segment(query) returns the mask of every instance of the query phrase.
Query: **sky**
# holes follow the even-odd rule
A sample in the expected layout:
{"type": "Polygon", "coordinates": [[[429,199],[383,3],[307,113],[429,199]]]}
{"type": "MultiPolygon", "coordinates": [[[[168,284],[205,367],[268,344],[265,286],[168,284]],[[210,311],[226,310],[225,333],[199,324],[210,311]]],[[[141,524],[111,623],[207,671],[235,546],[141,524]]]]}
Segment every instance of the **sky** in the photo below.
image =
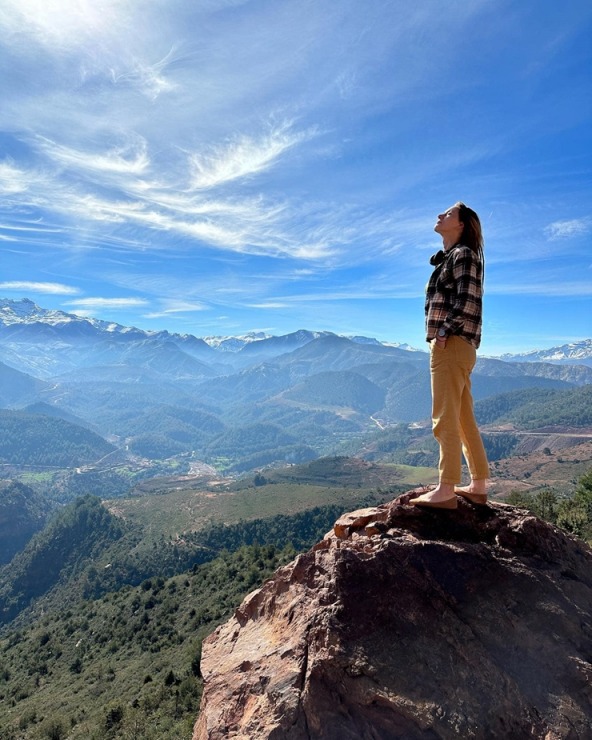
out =
{"type": "Polygon", "coordinates": [[[592,337],[592,4],[587,0],[316,0],[0,0],[0,298],[29,298],[41,306],[148,329],[222,337],[260,330],[275,335],[305,329],[374,337],[425,349],[423,295],[430,272],[429,257],[442,246],[433,228],[437,215],[460,199],[479,212],[485,236],[486,272],[482,355],[551,347],[592,337]]]}

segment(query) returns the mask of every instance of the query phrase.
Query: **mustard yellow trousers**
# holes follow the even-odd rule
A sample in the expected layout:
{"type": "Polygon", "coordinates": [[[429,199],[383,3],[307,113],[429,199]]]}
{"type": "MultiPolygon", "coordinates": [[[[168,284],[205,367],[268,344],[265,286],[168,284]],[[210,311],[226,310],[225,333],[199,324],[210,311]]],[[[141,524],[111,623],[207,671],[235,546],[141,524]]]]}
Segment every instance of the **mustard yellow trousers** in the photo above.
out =
{"type": "Polygon", "coordinates": [[[489,478],[489,467],[483,443],[474,415],[470,376],[476,362],[476,350],[470,343],[458,336],[451,335],[443,348],[432,342],[430,357],[432,400],[432,423],[433,433],[440,447],[439,474],[440,482],[454,485],[461,481],[461,450],[465,457],[471,478],[477,480],[489,478]]]}

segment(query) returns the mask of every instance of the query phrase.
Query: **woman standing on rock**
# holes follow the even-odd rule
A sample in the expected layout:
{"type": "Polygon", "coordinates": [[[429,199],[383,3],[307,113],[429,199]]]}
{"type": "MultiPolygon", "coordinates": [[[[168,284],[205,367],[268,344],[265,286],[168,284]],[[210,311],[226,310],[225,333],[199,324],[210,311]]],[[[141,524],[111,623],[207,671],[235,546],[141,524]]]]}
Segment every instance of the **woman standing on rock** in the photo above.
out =
{"type": "Polygon", "coordinates": [[[442,238],[444,248],[429,260],[434,268],[426,289],[426,339],[430,344],[430,360],[432,399],[432,421],[433,433],[440,447],[439,482],[435,489],[413,499],[409,503],[424,507],[453,509],[457,507],[456,493],[476,504],[485,504],[487,500],[486,484],[489,474],[487,458],[474,415],[470,376],[476,362],[476,352],[481,340],[484,257],[481,226],[477,214],[460,201],[438,216],[434,229],[442,238]],[[455,487],[461,480],[461,449],[464,454],[471,476],[470,484],[464,487],[455,487]]]}

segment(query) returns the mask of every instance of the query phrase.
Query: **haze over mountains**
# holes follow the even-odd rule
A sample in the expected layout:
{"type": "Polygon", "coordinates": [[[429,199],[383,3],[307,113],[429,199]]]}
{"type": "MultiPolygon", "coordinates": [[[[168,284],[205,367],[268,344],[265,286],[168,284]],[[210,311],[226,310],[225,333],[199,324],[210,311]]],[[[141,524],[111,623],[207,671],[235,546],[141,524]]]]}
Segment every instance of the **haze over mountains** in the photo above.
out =
{"type": "MultiPolygon", "coordinates": [[[[346,337],[327,332],[299,331],[282,336],[269,336],[256,333],[241,337],[199,337],[140,329],[41,308],[28,299],[14,301],[0,299],[0,406],[29,415],[22,423],[31,425],[31,415],[61,420],[61,435],[70,423],[98,434],[120,449],[149,459],[166,459],[184,453],[231,469],[246,470],[277,462],[301,462],[340,451],[348,440],[401,423],[424,423],[430,412],[428,352],[364,337],[346,337]]],[[[585,393],[592,382],[592,339],[537,353],[500,358],[480,358],[472,381],[476,400],[532,389],[542,393],[585,393]]],[[[88,438],[84,458],[71,464],[88,464],[88,438]]],[[[9,451],[3,450],[4,462],[13,462],[9,451]]],[[[12,426],[20,420],[14,414],[9,418],[12,426]]]]}
{"type": "Polygon", "coordinates": [[[546,362],[569,363],[580,363],[592,366],[592,339],[588,339],[578,342],[573,342],[561,346],[543,350],[533,350],[525,353],[515,354],[505,354],[499,359],[513,361],[546,362]]]}
{"type": "MultiPolygon", "coordinates": [[[[93,337],[128,342],[154,340],[163,342],[172,341],[187,352],[195,354],[203,353],[204,357],[212,359],[214,355],[208,352],[208,348],[231,354],[239,353],[249,345],[257,345],[248,349],[246,355],[275,354],[302,346],[314,339],[337,335],[328,331],[312,331],[302,330],[278,337],[264,332],[253,332],[239,336],[208,336],[199,338],[192,335],[171,333],[167,331],[147,331],[110,322],[55,310],[43,309],[29,299],[12,300],[0,298],[0,334],[4,351],[13,340],[17,344],[31,342],[36,338],[54,338],[88,340],[93,337]]],[[[498,358],[506,361],[541,361],[561,363],[579,363],[592,365],[592,338],[555,347],[516,354],[506,354],[498,358]]],[[[381,342],[371,337],[351,336],[347,338],[356,343],[398,348],[410,351],[424,351],[424,347],[416,350],[405,343],[381,342]]],[[[233,365],[238,361],[227,356],[223,360],[233,365]]],[[[238,364],[249,361],[242,356],[238,364]]]]}

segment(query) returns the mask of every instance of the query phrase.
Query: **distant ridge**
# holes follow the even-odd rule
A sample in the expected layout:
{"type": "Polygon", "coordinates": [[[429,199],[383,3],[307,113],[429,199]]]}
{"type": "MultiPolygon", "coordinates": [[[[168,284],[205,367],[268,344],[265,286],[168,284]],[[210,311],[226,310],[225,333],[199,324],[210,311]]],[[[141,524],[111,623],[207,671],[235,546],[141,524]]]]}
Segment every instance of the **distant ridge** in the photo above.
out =
{"type": "Polygon", "coordinates": [[[585,339],[580,341],[569,343],[548,349],[538,350],[532,350],[528,352],[517,354],[504,354],[500,356],[500,359],[507,362],[527,362],[572,363],[592,365],[592,339],[585,339]]]}
{"type": "MultiPolygon", "coordinates": [[[[202,338],[189,334],[170,333],[166,330],[154,331],[136,328],[57,310],[42,308],[28,298],[16,300],[0,298],[0,338],[7,337],[21,340],[53,335],[53,330],[58,330],[61,336],[67,335],[78,338],[104,335],[116,338],[142,340],[142,339],[171,340],[191,355],[211,356],[216,352],[228,354],[244,351],[248,354],[275,354],[276,350],[291,351],[323,336],[339,336],[332,332],[301,329],[284,335],[272,335],[265,332],[250,332],[236,336],[207,336],[202,338]]],[[[382,345],[417,351],[405,344],[383,342],[369,337],[356,336],[347,338],[356,343],[382,345]]]]}
{"type": "MultiPolygon", "coordinates": [[[[52,442],[61,421],[74,419],[117,446],[121,453],[150,460],[165,460],[188,455],[234,473],[274,465],[299,462],[323,455],[345,452],[370,433],[392,434],[388,427],[425,421],[430,415],[429,352],[357,335],[349,337],[330,332],[303,329],[276,337],[260,332],[206,341],[193,335],[149,331],[41,308],[28,299],[15,301],[0,298],[0,382],[0,408],[39,410],[35,424],[18,433],[25,443],[42,428],[52,442]]],[[[580,428],[585,422],[577,404],[587,402],[586,387],[592,385],[592,363],[524,361],[507,362],[481,356],[475,369],[473,388],[475,401],[528,389],[574,391],[561,423],[580,428]]],[[[534,418],[549,419],[543,408],[548,397],[534,395],[534,418]]],[[[27,456],[27,464],[57,465],[55,456],[45,449],[43,464],[27,456]]],[[[62,440],[60,454],[73,446],[70,434],[62,440]]],[[[10,464],[21,460],[20,451],[10,449],[10,464]]],[[[102,456],[89,454],[89,463],[102,456]]]]}
{"type": "Polygon", "coordinates": [[[235,352],[239,351],[247,344],[254,342],[271,338],[272,335],[262,332],[249,332],[243,335],[233,336],[207,336],[202,339],[212,348],[227,352],[235,352]]]}
{"type": "MultiPolygon", "coordinates": [[[[356,344],[395,348],[412,353],[426,353],[425,349],[394,341],[384,341],[360,335],[340,335],[330,331],[317,331],[302,329],[283,335],[273,335],[266,332],[255,331],[235,336],[213,335],[200,337],[190,334],[172,333],[166,330],[146,330],[52,309],[44,309],[28,298],[15,300],[0,297],[0,338],[9,338],[21,341],[54,335],[52,330],[59,331],[60,335],[80,339],[86,337],[109,337],[126,341],[148,339],[172,341],[189,354],[200,359],[213,358],[217,353],[223,357],[243,353],[247,356],[274,354],[279,350],[284,352],[296,349],[316,339],[332,336],[345,338],[356,344]]],[[[550,348],[492,357],[507,362],[544,362],[562,364],[583,364],[592,366],[592,338],[550,348]]]]}
{"type": "Polygon", "coordinates": [[[37,393],[44,388],[46,384],[42,381],[27,374],[0,362],[0,406],[7,406],[12,404],[25,402],[30,398],[34,398],[37,393]]]}

